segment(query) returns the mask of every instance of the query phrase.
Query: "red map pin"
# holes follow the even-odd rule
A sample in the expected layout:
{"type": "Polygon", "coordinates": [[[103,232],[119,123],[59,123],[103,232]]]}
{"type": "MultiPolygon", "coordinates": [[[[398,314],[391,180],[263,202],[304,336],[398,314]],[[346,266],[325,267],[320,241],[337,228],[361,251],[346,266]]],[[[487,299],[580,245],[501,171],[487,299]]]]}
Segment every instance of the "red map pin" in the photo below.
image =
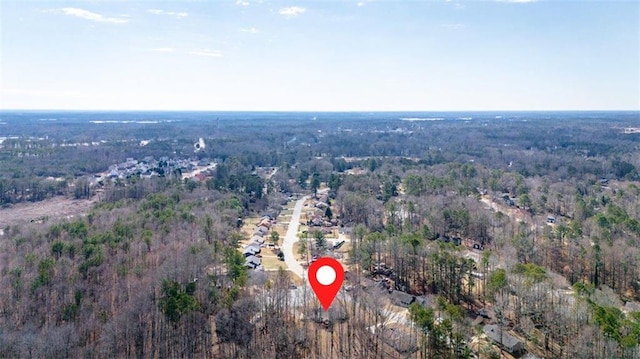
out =
{"type": "Polygon", "coordinates": [[[325,311],[327,311],[337,294],[344,280],[344,270],[340,262],[330,257],[320,257],[308,267],[308,278],[310,285],[325,311]]]}

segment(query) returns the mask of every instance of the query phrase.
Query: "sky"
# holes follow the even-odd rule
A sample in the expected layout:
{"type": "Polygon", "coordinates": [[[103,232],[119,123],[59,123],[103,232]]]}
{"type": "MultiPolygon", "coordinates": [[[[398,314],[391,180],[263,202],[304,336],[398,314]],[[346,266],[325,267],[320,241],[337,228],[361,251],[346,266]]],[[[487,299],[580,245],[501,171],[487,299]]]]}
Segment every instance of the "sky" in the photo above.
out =
{"type": "Polygon", "coordinates": [[[157,110],[268,111],[461,111],[528,110],[640,110],[640,1],[534,1],[530,0],[472,1],[391,1],[367,0],[281,1],[255,0],[203,1],[58,1],[0,0],[0,109],[157,110]]]}

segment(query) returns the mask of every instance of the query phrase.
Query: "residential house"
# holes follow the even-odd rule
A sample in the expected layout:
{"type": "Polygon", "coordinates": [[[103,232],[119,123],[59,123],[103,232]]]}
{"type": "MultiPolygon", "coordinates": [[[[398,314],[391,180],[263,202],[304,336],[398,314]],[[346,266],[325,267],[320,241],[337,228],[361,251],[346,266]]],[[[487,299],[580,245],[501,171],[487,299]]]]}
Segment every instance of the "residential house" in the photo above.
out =
{"type": "Polygon", "coordinates": [[[484,333],[494,342],[507,351],[512,354],[518,354],[524,352],[524,346],[522,342],[513,336],[509,334],[506,330],[502,329],[499,325],[491,324],[493,325],[485,325],[483,329],[484,333]]]}
{"type": "Polygon", "coordinates": [[[271,227],[271,222],[270,218],[266,217],[263,217],[260,221],[257,226],[263,226],[267,228],[267,229],[271,227]]]}
{"type": "Polygon", "coordinates": [[[243,254],[245,257],[252,256],[261,252],[261,249],[259,244],[254,242],[246,246],[243,250],[243,254]]]}
{"type": "Polygon", "coordinates": [[[395,305],[407,308],[408,307],[413,303],[416,301],[416,297],[410,294],[401,291],[395,290],[391,293],[391,302],[395,305]]]}
{"type": "Polygon", "coordinates": [[[261,244],[265,242],[265,240],[263,236],[257,235],[255,235],[251,237],[250,242],[252,242],[261,244]]]}
{"type": "Polygon", "coordinates": [[[245,258],[245,266],[252,269],[256,269],[257,267],[261,265],[261,258],[252,255],[245,258]]]}
{"type": "Polygon", "coordinates": [[[258,226],[254,231],[253,235],[263,236],[267,235],[269,230],[266,227],[262,226],[258,226]]]}

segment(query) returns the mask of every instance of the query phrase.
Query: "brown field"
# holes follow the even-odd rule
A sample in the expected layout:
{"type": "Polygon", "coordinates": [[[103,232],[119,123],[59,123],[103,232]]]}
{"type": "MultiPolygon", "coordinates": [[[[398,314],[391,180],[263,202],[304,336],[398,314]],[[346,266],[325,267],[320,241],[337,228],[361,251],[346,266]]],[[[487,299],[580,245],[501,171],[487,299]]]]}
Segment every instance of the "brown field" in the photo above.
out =
{"type": "Polygon", "coordinates": [[[53,219],[70,218],[86,214],[93,206],[97,201],[97,199],[83,200],[77,200],[58,196],[43,201],[32,203],[21,203],[13,205],[7,208],[0,209],[0,228],[4,228],[12,225],[29,222],[44,221],[53,219]]]}

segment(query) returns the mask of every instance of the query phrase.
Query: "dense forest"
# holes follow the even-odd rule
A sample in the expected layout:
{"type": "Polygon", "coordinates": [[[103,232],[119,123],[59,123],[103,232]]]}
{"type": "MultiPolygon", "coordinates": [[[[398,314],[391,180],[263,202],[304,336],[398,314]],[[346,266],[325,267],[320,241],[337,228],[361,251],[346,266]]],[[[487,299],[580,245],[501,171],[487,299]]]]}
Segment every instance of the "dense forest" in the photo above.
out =
{"type": "MultiPolygon", "coordinates": [[[[625,133],[626,128],[638,126],[638,112],[425,113],[248,113],[150,112],[60,113],[0,111],[4,126],[0,128],[0,218],[29,206],[46,206],[52,199],[93,200],[91,210],[71,216],[50,215],[4,223],[0,233],[0,284],[5,290],[0,299],[0,358],[110,357],[273,358],[512,358],[635,358],[640,356],[640,133],[625,133]],[[312,213],[298,234],[299,262],[307,262],[307,254],[339,256],[348,271],[342,291],[328,312],[324,312],[303,280],[285,267],[254,271],[243,256],[246,224],[267,216],[273,224],[287,221],[285,204],[306,199],[304,211],[312,213]],[[339,234],[348,243],[341,252],[327,240],[339,234]],[[498,339],[485,330],[498,327],[498,339]],[[194,146],[201,137],[207,147],[194,146]]],[[[270,229],[275,247],[285,243],[270,229]]]]}

